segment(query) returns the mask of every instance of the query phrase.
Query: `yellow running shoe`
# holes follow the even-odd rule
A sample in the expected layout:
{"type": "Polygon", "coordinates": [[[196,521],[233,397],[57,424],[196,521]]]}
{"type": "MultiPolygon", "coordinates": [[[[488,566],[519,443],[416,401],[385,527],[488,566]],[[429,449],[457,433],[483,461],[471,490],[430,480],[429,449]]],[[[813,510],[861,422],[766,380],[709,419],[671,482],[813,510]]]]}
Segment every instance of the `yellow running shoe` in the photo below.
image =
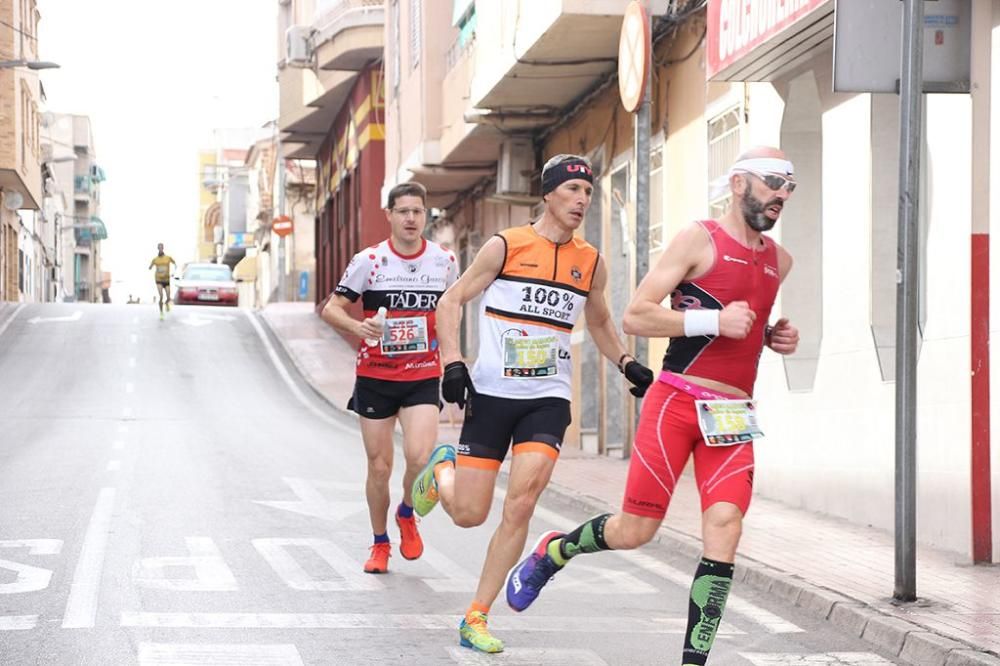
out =
{"type": "Polygon", "coordinates": [[[415,480],[411,492],[411,498],[415,513],[421,517],[425,516],[437,505],[439,498],[436,481],[434,475],[434,469],[437,464],[446,461],[455,462],[455,450],[453,446],[446,444],[441,444],[433,450],[428,461],[415,480]]]}
{"type": "Polygon", "coordinates": [[[488,620],[487,614],[477,611],[471,611],[463,619],[459,628],[461,646],[481,651],[487,653],[495,653],[502,652],[504,647],[503,642],[490,634],[487,624],[488,620]]]}

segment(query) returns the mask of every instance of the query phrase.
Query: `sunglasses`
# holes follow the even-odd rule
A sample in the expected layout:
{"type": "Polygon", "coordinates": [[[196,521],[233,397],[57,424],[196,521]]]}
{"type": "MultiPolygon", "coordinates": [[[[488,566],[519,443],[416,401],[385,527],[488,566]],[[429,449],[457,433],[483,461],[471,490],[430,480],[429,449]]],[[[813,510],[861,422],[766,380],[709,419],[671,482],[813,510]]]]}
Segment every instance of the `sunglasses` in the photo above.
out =
{"type": "Polygon", "coordinates": [[[760,180],[770,189],[774,191],[778,191],[785,189],[789,194],[793,192],[798,184],[795,181],[783,176],[775,174],[763,174],[751,171],[746,171],[760,180]]]}

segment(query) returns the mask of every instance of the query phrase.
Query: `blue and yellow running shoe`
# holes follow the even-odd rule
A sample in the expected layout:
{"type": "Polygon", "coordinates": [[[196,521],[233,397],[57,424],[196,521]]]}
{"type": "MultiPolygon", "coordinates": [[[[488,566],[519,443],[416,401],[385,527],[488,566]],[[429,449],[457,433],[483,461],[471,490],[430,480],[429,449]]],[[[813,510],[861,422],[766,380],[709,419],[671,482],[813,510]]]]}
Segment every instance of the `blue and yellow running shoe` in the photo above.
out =
{"type": "Polygon", "coordinates": [[[502,652],[504,647],[503,642],[490,634],[487,624],[489,616],[479,611],[470,611],[459,625],[460,641],[461,646],[487,653],[495,653],[502,652]]]}
{"type": "Polygon", "coordinates": [[[455,448],[448,444],[441,444],[432,451],[428,461],[415,480],[412,488],[411,497],[414,510],[418,516],[422,517],[427,515],[438,502],[439,498],[434,471],[436,465],[442,462],[449,461],[455,463],[455,448]]]}
{"type": "Polygon", "coordinates": [[[509,605],[513,610],[520,612],[526,610],[535,600],[544,586],[563,566],[558,565],[547,553],[549,543],[554,539],[565,536],[562,532],[550,531],[542,534],[534,546],[530,554],[509,572],[506,583],[506,597],[509,605]]]}

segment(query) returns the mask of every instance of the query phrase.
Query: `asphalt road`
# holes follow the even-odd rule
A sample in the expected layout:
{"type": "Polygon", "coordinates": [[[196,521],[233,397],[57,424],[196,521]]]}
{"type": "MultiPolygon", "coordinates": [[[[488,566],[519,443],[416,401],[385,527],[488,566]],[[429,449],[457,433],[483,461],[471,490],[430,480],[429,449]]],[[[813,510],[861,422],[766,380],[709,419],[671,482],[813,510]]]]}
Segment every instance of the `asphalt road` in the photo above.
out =
{"type": "MultiPolygon", "coordinates": [[[[562,572],[528,614],[514,614],[500,600],[491,613],[491,628],[508,644],[505,654],[489,656],[458,647],[457,624],[470,599],[500,505],[486,526],[466,531],[452,526],[443,512],[431,513],[421,525],[427,548],[423,559],[410,563],[395,555],[388,576],[361,573],[371,536],[363,496],[364,460],[355,421],[317,399],[288,365],[256,317],[244,311],[179,307],[162,322],[150,306],[26,305],[5,325],[10,309],[0,313],[0,664],[95,664],[274,666],[334,664],[678,664],[693,564],[660,547],[582,557],[562,572]]],[[[896,663],[824,622],[804,617],[785,603],[737,585],[729,603],[710,665],[849,664],[853,666],[896,663]]],[[[588,515],[562,503],[546,500],[537,512],[530,532],[571,527],[588,515]]]]}

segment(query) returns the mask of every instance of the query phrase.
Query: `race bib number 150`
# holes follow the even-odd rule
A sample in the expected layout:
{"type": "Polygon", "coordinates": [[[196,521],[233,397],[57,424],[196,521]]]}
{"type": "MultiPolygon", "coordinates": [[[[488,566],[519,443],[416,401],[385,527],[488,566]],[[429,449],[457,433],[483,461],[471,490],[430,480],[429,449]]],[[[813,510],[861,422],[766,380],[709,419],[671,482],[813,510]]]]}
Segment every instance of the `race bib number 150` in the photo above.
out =
{"type": "Polygon", "coordinates": [[[750,442],[764,435],[757,423],[756,404],[751,400],[696,400],[695,403],[699,426],[707,446],[728,446],[750,442]]]}

